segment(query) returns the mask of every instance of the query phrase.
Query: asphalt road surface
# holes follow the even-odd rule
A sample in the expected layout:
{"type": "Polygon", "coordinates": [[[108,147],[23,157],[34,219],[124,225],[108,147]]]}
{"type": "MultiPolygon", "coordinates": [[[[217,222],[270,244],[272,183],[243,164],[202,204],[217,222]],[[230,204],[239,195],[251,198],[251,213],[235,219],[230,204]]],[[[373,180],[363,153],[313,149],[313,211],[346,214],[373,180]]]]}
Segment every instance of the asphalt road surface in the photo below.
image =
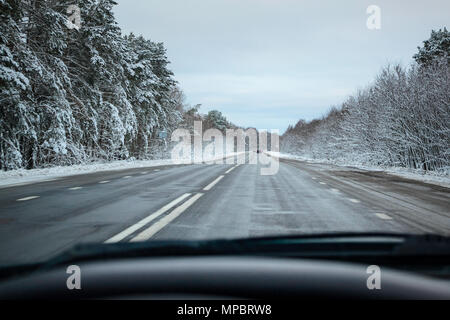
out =
{"type": "Polygon", "coordinates": [[[306,163],[294,160],[280,160],[279,171],[274,175],[264,176],[260,174],[260,165],[243,164],[239,165],[210,165],[204,164],[154,167],[72,176],[50,181],[0,189],[0,265],[20,264],[43,261],[81,242],[95,242],[144,241],[156,239],[212,239],[294,234],[309,234],[331,232],[368,232],[435,233],[450,235],[450,189],[392,176],[381,172],[374,172],[345,167],[306,163]]]}

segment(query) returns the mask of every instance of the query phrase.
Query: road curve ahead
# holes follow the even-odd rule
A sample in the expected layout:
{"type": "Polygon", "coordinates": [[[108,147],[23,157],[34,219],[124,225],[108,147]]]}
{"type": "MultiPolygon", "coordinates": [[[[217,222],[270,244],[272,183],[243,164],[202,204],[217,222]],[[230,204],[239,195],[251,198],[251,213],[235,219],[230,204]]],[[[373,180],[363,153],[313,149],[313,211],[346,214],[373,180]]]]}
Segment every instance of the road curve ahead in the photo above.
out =
{"type": "Polygon", "coordinates": [[[104,242],[108,243],[162,239],[209,239],[334,232],[365,232],[369,231],[450,234],[450,189],[392,176],[383,173],[282,159],[276,175],[260,176],[260,165],[243,164],[239,165],[187,165],[132,169],[67,177],[56,180],[0,189],[0,265],[22,264],[45,260],[81,242],[104,242]]]}

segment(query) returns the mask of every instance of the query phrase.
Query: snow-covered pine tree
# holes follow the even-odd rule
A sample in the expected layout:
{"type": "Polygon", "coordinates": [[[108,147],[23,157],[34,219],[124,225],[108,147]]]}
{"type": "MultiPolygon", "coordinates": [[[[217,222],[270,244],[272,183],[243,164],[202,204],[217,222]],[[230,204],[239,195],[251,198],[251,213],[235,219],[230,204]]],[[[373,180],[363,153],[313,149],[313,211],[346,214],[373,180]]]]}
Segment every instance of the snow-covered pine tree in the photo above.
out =
{"type": "Polygon", "coordinates": [[[418,53],[413,56],[417,63],[422,66],[428,66],[437,60],[442,60],[439,58],[444,58],[447,62],[448,65],[450,65],[450,33],[445,27],[436,31],[432,30],[430,38],[423,42],[423,47],[418,47],[418,53]]]}
{"type": "Polygon", "coordinates": [[[24,12],[20,2],[12,1],[0,0],[0,16],[1,20],[0,41],[0,154],[0,169],[7,170],[27,166],[25,154],[29,154],[26,146],[36,142],[36,133],[34,125],[37,119],[37,117],[31,105],[32,98],[30,81],[23,71],[25,67],[27,58],[29,58],[33,55],[27,49],[24,39],[24,34],[21,30],[20,24],[24,18],[24,12]]]}
{"type": "Polygon", "coordinates": [[[0,57],[0,125],[0,169],[7,170],[24,167],[29,168],[48,165],[63,165],[98,159],[122,159],[130,157],[149,157],[154,151],[151,142],[159,128],[171,132],[181,119],[182,101],[171,71],[163,45],[132,35],[123,37],[114,17],[112,9],[116,3],[112,0],[53,0],[42,1],[36,0],[0,0],[1,10],[0,57]],[[81,26],[80,30],[67,28],[67,7],[75,3],[81,10],[81,26]]]}

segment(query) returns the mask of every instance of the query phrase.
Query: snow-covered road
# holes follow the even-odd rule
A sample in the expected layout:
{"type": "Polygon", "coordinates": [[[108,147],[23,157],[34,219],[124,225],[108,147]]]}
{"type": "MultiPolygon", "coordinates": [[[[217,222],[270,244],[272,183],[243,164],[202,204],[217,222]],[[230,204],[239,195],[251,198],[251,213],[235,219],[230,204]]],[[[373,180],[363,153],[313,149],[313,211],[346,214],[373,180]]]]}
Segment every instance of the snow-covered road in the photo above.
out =
{"type": "Polygon", "coordinates": [[[292,159],[281,159],[278,174],[266,176],[260,175],[259,165],[164,165],[98,172],[64,177],[54,180],[17,186],[3,187],[0,191],[0,264],[15,264],[44,260],[81,242],[104,242],[141,241],[155,239],[203,239],[334,232],[382,232],[431,233],[450,234],[450,189],[394,176],[379,172],[345,168],[341,170],[331,165],[309,163],[292,159]]]}

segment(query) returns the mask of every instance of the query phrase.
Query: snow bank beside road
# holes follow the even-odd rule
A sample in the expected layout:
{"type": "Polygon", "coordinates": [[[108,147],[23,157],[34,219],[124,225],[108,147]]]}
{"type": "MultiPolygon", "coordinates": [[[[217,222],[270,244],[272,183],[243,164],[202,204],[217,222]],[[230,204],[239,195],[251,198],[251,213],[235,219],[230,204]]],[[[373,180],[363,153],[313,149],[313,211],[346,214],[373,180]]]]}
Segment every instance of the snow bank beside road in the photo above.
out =
{"type": "MultiPolygon", "coordinates": [[[[67,166],[59,166],[47,168],[26,170],[22,169],[0,172],[0,187],[24,185],[38,182],[42,182],[54,180],[63,177],[82,174],[87,174],[97,172],[122,170],[136,168],[141,168],[154,167],[166,165],[176,165],[181,163],[171,160],[173,159],[166,159],[164,160],[126,160],[107,162],[100,162],[96,163],[67,166]]],[[[203,160],[209,162],[217,160],[223,157],[213,157],[203,160]]],[[[236,156],[242,154],[242,152],[237,153],[230,153],[225,156],[227,157],[236,156]]]]}
{"type": "Polygon", "coordinates": [[[8,186],[28,184],[30,183],[47,181],[67,176],[105,171],[112,171],[143,167],[151,167],[172,164],[172,160],[125,160],[121,161],[116,161],[104,163],[97,163],[66,166],[60,166],[47,168],[27,170],[23,169],[13,170],[4,172],[0,172],[0,186],[8,186]]]}
{"type": "Polygon", "coordinates": [[[403,168],[391,167],[383,167],[369,166],[357,163],[346,163],[342,161],[335,161],[323,159],[313,159],[302,156],[282,153],[274,153],[268,152],[268,154],[281,158],[298,160],[314,164],[326,164],[349,168],[355,168],[368,171],[380,171],[388,174],[419,181],[426,183],[438,185],[443,187],[450,188],[450,171],[440,171],[436,172],[403,168]]]}

